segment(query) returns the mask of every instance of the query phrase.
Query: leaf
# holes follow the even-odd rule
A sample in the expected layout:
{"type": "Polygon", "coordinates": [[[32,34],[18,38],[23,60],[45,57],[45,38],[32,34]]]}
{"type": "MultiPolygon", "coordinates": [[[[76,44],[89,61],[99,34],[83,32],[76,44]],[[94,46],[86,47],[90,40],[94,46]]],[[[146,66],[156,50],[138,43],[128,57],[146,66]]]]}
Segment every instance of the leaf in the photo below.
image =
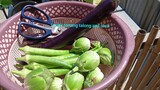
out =
{"type": "Polygon", "coordinates": [[[84,0],[85,2],[90,3],[96,5],[97,5],[102,1],[100,0],[84,0]]]}
{"type": "Polygon", "coordinates": [[[2,5],[2,7],[7,7],[12,4],[11,0],[0,0],[0,5],[2,5]]]}
{"type": "Polygon", "coordinates": [[[97,5],[102,1],[100,0],[93,0],[93,4],[96,5],[97,5]]]}

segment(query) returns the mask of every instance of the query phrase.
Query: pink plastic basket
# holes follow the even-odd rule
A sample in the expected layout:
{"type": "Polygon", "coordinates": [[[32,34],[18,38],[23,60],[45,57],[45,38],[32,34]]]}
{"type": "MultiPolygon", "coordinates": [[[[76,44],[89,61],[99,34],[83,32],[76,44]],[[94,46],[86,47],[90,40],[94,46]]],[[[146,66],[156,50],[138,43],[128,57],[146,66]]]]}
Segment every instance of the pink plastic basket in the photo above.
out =
{"type": "MultiPolygon", "coordinates": [[[[109,28],[97,28],[93,29],[86,33],[86,36],[100,41],[103,43],[109,42],[108,43],[106,47],[108,47],[111,49],[115,56],[114,61],[114,65],[110,67],[101,67],[102,70],[105,75],[105,76],[104,80],[100,83],[92,87],[88,88],[85,89],[88,90],[101,90],[108,87],[113,84],[123,71],[127,64],[130,56],[134,48],[135,43],[133,35],[130,29],[119,17],[112,13],[111,17],[108,17],[101,22],[100,24],[106,24],[110,26],[109,28]]],[[[7,90],[23,90],[23,84],[13,75],[10,72],[11,69],[15,69],[14,64],[16,63],[15,58],[21,55],[21,51],[18,51],[17,32],[17,24],[19,23],[20,13],[18,13],[6,20],[5,22],[0,25],[0,86],[7,90]]],[[[42,9],[53,19],[55,23],[75,23],[78,21],[90,12],[95,6],[86,3],[73,1],[52,1],[50,2],[42,3],[35,6],[42,9]]]]}

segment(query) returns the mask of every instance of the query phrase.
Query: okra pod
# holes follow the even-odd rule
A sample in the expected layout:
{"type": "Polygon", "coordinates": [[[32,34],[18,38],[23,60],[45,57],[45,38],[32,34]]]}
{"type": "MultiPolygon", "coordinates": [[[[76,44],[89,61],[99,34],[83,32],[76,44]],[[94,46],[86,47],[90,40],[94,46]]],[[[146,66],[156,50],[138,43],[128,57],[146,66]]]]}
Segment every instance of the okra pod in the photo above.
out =
{"type": "Polygon", "coordinates": [[[23,70],[11,70],[11,73],[15,75],[17,75],[23,79],[28,75],[26,74],[28,74],[32,71],[26,68],[21,69],[23,70]]]}
{"type": "Polygon", "coordinates": [[[51,65],[55,67],[61,67],[68,68],[72,68],[72,65],[69,64],[65,62],[64,61],[49,57],[45,56],[35,55],[30,55],[28,54],[26,55],[15,59],[18,61],[24,61],[29,64],[34,62],[39,63],[43,65],[51,66],[51,65]]]}
{"type": "Polygon", "coordinates": [[[74,57],[79,57],[81,55],[78,54],[70,53],[68,54],[56,56],[53,56],[53,58],[60,59],[66,59],[74,57]]]}
{"type": "Polygon", "coordinates": [[[19,50],[22,51],[27,54],[33,54],[37,55],[50,56],[55,56],[60,55],[69,54],[69,50],[57,50],[53,49],[39,48],[27,46],[23,46],[25,47],[20,47],[19,50]]]}
{"type": "MultiPolygon", "coordinates": [[[[59,76],[67,74],[70,70],[70,69],[57,68],[53,69],[51,67],[53,66],[49,67],[48,67],[44,65],[37,63],[32,63],[27,65],[23,68],[25,68],[33,70],[39,68],[49,68],[47,69],[55,75],[53,76],[59,76]]],[[[22,70],[23,70],[23,69],[22,68],[22,70]]]]}
{"type": "Polygon", "coordinates": [[[71,65],[75,64],[79,57],[75,56],[75,57],[64,59],[61,60],[71,65]]]}
{"type": "Polygon", "coordinates": [[[50,69],[48,70],[54,74],[54,76],[59,76],[67,74],[70,70],[71,69],[50,69]]]}
{"type": "MultiPolygon", "coordinates": [[[[12,70],[11,73],[15,75],[17,75],[23,79],[28,75],[26,74],[29,74],[32,70],[25,68],[21,69],[23,70],[12,70]]],[[[47,69],[55,76],[61,76],[66,74],[71,70],[69,69],[47,69]]],[[[37,67],[36,69],[38,69],[37,67]]],[[[39,66],[39,68],[40,68],[40,67],[39,66]]]]}
{"type": "Polygon", "coordinates": [[[50,68],[46,66],[38,63],[32,62],[34,63],[31,63],[27,65],[23,66],[26,68],[32,70],[39,68],[50,68]]]}

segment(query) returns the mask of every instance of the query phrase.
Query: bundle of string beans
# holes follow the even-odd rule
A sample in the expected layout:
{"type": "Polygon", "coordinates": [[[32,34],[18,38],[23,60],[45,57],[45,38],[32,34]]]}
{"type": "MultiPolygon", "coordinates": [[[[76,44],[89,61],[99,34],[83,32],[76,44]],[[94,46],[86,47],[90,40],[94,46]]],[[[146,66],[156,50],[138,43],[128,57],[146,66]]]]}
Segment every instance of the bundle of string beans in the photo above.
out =
{"type": "Polygon", "coordinates": [[[91,42],[88,38],[84,37],[78,38],[80,39],[75,40],[72,46],[72,49],[68,50],[60,50],[41,48],[32,47],[28,46],[20,47],[19,50],[24,52],[26,54],[24,55],[16,58],[16,61],[20,62],[22,61],[27,63],[28,64],[24,65],[17,64],[17,66],[22,67],[22,70],[12,70],[11,72],[15,75],[17,75],[23,79],[24,79],[24,84],[26,89],[31,90],[80,90],[84,88],[90,87],[100,82],[104,78],[104,74],[102,72],[98,67],[100,63],[106,65],[112,65],[113,63],[112,55],[111,51],[107,48],[102,47],[99,41],[97,41],[91,42]],[[64,75],[64,78],[60,77],[64,75]],[[83,75],[86,74],[87,72],[87,75],[83,75]]]}

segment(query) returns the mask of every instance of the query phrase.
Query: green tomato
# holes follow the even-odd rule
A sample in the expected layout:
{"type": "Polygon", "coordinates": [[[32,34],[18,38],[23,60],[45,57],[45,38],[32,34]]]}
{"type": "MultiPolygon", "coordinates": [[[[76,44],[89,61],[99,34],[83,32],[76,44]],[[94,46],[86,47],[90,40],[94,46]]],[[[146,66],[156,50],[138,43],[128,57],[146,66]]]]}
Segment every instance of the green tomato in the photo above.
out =
{"type": "Polygon", "coordinates": [[[74,40],[73,47],[71,50],[71,52],[80,53],[82,53],[89,50],[91,46],[91,43],[89,39],[85,37],[82,37],[80,38],[75,41],[74,40]]]}
{"type": "Polygon", "coordinates": [[[78,66],[80,70],[80,71],[85,72],[92,70],[93,70],[99,66],[100,62],[100,58],[98,54],[94,51],[90,51],[92,50],[88,51],[87,51],[82,54],[79,58],[77,62],[78,66]]]}
{"type": "Polygon", "coordinates": [[[25,88],[28,90],[47,90],[50,86],[53,80],[53,75],[48,69],[44,68],[38,68],[34,70],[33,70],[28,74],[24,80],[25,88]]]}
{"type": "Polygon", "coordinates": [[[70,72],[65,75],[64,79],[64,83],[65,87],[64,90],[81,90],[83,85],[84,80],[84,76],[81,74],[77,72],[73,73],[72,72],[71,70],[70,72]]]}
{"type": "Polygon", "coordinates": [[[102,64],[107,65],[109,66],[113,64],[112,58],[112,54],[110,50],[111,49],[105,48],[103,48],[99,50],[98,53],[100,57],[100,60],[102,64]]]}
{"type": "Polygon", "coordinates": [[[104,76],[104,75],[98,67],[94,70],[89,72],[84,82],[84,87],[87,88],[85,87],[90,87],[101,82],[103,80],[104,76]]]}
{"type": "Polygon", "coordinates": [[[28,90],[45,90],[47,86],[47,84],[44,78],[42,77],[36,76],[34,76],[26,80],[25,81],[25,86],[27,87],[24,87],[28,90]]]}
{"type": "Polygon", "coordinates": [[[51,85],[50,86],[48,90],[62,90],[63,80],[62,79],[58,77],[54,77],[54,78],[51,85]]]}

